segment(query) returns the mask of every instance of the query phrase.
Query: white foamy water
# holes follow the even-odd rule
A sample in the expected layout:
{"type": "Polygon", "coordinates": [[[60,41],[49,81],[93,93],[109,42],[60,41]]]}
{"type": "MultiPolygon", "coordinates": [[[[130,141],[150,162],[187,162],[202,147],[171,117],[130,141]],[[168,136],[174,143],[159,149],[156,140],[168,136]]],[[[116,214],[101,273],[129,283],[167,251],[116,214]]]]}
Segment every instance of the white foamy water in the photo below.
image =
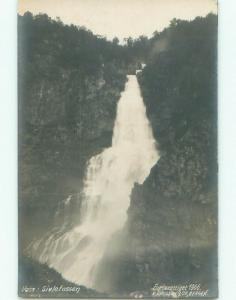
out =
{"type": "Polygon", "coordinates": [[[123,227],[127,218],[127,210],[130,204],[130,195],[135,182],[142,183],[149,174],[152,167],[155,164],[159,157],[155,146],[155,142],[149,122],[146,116],[145,106],[142,99],[137,79],[135,75],[129,75],[125,89],[118,103],[116,119],[113,132],[112,146],[103,151],[89,160],[83,189],[84,198],[82,206],[82,221],[80,225],[59,235],[53,232],[40,240],[34,243],[31,249],[32,256],[60,272],[65,279],[89,287],[93,288],[95,270],[105,251],[112,235],[123,227]]]}

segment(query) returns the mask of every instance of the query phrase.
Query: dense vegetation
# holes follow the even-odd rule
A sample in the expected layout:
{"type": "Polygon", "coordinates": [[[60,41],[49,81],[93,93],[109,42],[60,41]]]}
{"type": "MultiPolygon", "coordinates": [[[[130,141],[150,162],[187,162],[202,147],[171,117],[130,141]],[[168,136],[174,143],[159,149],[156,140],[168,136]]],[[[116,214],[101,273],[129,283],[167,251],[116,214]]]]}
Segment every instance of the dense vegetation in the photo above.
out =
{"type": "MultiPolygon", "coordinates": [[[[126,74],[133,73],[138,64],[144,61],[147,65],[139,77],[139,81],[149,117],[161,156],[143,185],[136,185],[133,190],[126,228],[114,237],[107,252],[106,260],[101,263],[98,278],[108,278],[103,287],[114,294],[123,291],[125,295],[136,290],[150,294],[150,288],[156,283],[202,283],[203,288],[209,288],[209,294],[214,296],[217,240],[217,116],[216,73],[217,17],[213,15],[189,21],[173,20],[168,28],[160,32],[155,32],[152,38],[142,37],[135,40],[129,38],[122,47],[115,38],[111,43],[102,37],[98,37],[82,27],[64,25],[60,20],[54,21],[45,15],[32,16],[29,12],[19,17],[19,123],[20,227],[20,240],[23,248],[32,237],[47,229],[58,206],[63,206],[63,200],[70,194],[75,207],[79,202],[76,196],[81,189],[86,160],[111,143],[111,137],[117,101],[126,81],[126,74]]],[[[40,274],[48,268],[27,260],[23,265],[38,269],[40,274]]],[[[50,269],[50,278],[57,278],[56,272],[52,274],[50,269]]],[[[70,215],[77,210],[72,206],[70,215]]]]}
{"type": "Polygon", "coordinates": [[[216,71],[217,27],[217,17],[211,14],[205,18],[197,18],[192,22],[173,20],[169,28],[158,34],[150,40],[151,45],[147,65],[140,76],[139,81],[149,117],[161,156],[143,185],[136,185],[132,194],[131,204],[128,213],[128,220],[125,230],[114,238],[107,255],[108,259],[101,266],[101,273],[111,279],[107,286],[117,293],[125,289],[129,292],[137,290],[147,292],[155,283],[180,284],[197,282],[202,284],[202,288],[209,289],[209,295],[214,296],[216,291],[217,239],[217,109],[216,85],[217,77],[216,71]],[[113,269],[119,275],[113,276],[113,269]]]}

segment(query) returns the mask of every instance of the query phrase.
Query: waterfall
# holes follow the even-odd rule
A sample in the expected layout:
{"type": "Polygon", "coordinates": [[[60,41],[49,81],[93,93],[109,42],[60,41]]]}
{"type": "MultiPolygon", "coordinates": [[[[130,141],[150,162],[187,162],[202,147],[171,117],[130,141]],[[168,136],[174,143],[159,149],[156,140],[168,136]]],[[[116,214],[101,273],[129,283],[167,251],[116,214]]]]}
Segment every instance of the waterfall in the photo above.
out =
{"type": "Polygon", "coordinates": [[[151,168],[155,164],[159,157],[155,146],[155,142],[149,122],[146,116],[145,106],[142,99],[137,79],[135,75],[129,75],[124,92],[122,94],[117,107],[117,113],[113,131],[112,146],[105,149],[99,154],[91,158],[88,163],[83,192],[84,198],[81,209],[82,219],[81,224],[59,235],[55,233],[51,233],[44,238],[34,243],[31,250],[33,256],[41,262],[47,264],[61,273],[64,278],[68,280],[84,286],[92,288],[93,286],[96,267],[103,256],[112,235],[123,227],[127,218],[127,210],[130,204],[130,196],[134,183],[142,183],[149,174],[151,168]]]}

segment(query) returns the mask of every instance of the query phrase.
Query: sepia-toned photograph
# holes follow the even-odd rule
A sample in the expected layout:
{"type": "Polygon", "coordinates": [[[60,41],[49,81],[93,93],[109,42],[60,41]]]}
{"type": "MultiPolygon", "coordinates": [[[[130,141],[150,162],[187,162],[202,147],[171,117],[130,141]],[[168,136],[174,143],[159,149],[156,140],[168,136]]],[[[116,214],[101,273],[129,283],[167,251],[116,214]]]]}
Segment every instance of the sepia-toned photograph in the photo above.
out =
{"type": "Polygon", "coordinates": [[[218,297],[218,178],[217,147],[217,2],[213,0],[18,0],[18,248],[18,296],[28,298],[126,298],[182,299],[213,298],[218,297]]]}

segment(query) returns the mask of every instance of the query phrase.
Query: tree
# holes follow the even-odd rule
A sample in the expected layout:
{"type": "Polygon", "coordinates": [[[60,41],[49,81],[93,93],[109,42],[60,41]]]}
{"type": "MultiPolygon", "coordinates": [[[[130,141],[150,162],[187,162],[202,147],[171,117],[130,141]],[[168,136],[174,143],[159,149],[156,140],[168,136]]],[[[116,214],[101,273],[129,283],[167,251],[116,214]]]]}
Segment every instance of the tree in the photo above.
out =
{"type": "Polygon", "coordinates": [[[119,40],[116,36],[115,38],[113,38],[112,42],[113,44],[118,45],[119,44],[119,40]]]}

